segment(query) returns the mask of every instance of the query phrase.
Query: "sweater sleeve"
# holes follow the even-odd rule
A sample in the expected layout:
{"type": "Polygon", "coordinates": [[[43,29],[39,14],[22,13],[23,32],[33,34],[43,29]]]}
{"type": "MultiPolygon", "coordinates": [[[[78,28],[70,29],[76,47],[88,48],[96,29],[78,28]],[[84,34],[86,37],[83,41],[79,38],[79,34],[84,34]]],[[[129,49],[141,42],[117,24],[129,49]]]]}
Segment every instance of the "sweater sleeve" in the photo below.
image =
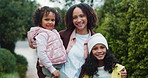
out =
{"type": "Polygon", "coordinates": [[[125,67],[119,64],[116,64],[116,66],[111,74],[111,78],[121,78],[121,71],[124,67],[125,69],[125,67]]]}
{"type": "Polygon", "coordinates": [[[34,38],[36,38],[37,48],[37,54],[40,61],[43,65],[45,68],[46,68],[52,73],[56,70],[53,66],[50,59],[48,57],[46,53],[47,41],[48,37],[47,33],[44,32],[39,34],[34,38]]]}

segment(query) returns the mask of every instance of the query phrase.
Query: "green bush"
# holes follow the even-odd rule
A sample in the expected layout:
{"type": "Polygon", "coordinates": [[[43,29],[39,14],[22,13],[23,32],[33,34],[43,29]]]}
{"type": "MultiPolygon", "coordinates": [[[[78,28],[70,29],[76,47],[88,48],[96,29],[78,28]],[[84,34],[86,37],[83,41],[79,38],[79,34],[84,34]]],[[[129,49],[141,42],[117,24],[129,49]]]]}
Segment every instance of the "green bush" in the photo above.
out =
{"type": "Polygon", "coordinates": [[[8,74],[4,73],[0,73],[0,78],[19,78],[18,73],[19,72],[13,72],[8,74]]]}
{"type": "Polygon", "coordinates": [[[148,0],[105,0],[104,3],[104,5],[102,7],[98,8],[100,10],[96,11],[99,17],[98,16],[99,20],[98,27],[95,31],[96,32],[102,33],[107,39],[107,40],[110,45],[109,47],[111,48],[117,58],[121,61],[121,64],[125,66],[128,73],[128,78],[148,78],[148,55],[148,32],[148,4],[148,0]]]}
{"type": "Polygon", "coordinates": [[[28,62],[27,61],[25,57],[21,55],[13,54],[9,50],[2,48],[0,48],[0,78],[14,78],[18,76],[19,75],[20,78],[25,78],[26,73],[27,69],[28,62]],[[16,74],[17,72],[18,74],[16,74]]]}
{"type": "Polygon", "coordinates": [[[8,50],[3,48],[0,48],[0,73],[11,73],[15,71],[16,71],[16,59],[14,55],[8,50]]]}
{"type": "Polygon", "coordinates": [[[27,69],[28,62],[27,61],[25,57],[21,55],[15,55],[17,60],[16,59],[17,63],[16,67],[20,78],[25,78],[26,73],[27,69]]]}

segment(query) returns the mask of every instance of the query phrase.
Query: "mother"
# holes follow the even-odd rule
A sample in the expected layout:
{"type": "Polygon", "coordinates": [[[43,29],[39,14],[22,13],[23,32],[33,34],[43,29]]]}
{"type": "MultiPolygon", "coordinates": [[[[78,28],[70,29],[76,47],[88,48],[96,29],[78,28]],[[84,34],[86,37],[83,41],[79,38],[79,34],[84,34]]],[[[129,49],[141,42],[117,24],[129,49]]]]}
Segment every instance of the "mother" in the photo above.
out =
{"type": "Polygon", "coordinates": [[[60,31],[60,34],[62,39],[67,52],[67,61],[63,66],[61,70],[61,72],[65,73],[68,77],[69,78],[78,78],[80,73],[80,71],[82,64],[84,64],[85,59],[87,56],[87,52],[85,46],[87,44],[84,44],[89,37],[94,34],[92,31],[92,30],[96,25],[97,21],[97,17],[95,12],[89,5],[84,3],[80,3],[80,4],[73,5],[73,6],[69,8],[66,14],[65,18],[65,22],[67,29],[65,30],[60,31]]]}

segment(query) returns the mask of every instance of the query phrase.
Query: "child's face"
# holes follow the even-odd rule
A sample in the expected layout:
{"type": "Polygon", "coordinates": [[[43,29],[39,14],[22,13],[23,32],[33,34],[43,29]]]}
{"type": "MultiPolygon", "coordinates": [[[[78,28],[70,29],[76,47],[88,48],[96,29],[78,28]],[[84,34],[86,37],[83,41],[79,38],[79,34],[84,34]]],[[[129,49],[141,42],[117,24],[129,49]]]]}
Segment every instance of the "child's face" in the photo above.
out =
{"type": "Polygon", "coordinates": [[[99,60],[103,60],[106,54],[106,47],[102,44],[96,44],[92,49],[92,54],[99,60]]]}
{"type": "Polygon", "coordinates": [[[73,23],[78,30],[82,30],[87,29],[87,18],[86,14],[84,14],[80,8],[76,7],[73,11],[73,16],[72,14],[73,18],[73,23]]]}
{"type": "Polygon", "coordinates": [[[46,29],[51,30],[54,28],[55,22],[55,14],[52,12],[47,13],[49,14],[44,13],[42,20],[42,27],[46,29]]]}

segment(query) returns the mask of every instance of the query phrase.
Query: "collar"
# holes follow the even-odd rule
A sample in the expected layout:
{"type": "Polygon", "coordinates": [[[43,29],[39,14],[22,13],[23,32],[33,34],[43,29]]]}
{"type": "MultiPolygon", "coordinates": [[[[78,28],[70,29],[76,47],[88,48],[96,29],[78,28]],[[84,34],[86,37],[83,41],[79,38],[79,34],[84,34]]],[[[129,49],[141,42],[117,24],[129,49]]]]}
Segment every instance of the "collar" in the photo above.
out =
{"type": "MultiPolygon", "coordinates": [[[[75,28],[71,35],[70,40],[75,40],[76,38],[76,30],[75,28]]],[[[91,35],[91,31],[89,29],[89,38],[91,35]]]]}

